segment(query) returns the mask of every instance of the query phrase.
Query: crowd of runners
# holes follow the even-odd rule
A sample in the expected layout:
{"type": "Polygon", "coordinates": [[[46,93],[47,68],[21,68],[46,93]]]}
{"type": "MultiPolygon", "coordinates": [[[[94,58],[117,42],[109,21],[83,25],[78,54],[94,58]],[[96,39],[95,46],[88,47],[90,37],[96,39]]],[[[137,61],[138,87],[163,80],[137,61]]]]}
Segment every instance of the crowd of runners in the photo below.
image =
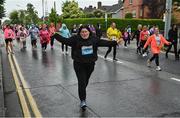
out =
{"type": "Polygon", "coordinates": [[[119,46],[123,46],[124,48],[128,48],[132,40],[136,40],[136,51],[138,55],[144,57],[151,53],[152,53],[152,57],[147,60],[147,66],[150,67],[153,60],[155,60],[156,66],[156,70],[160,71],[161,69],[159,65],[159,54],[164,46],[165,43],[167,50],[166,48],[165,58],[168,58],[168,54],[173,45],[174,49],[175,60],[179,60],[180,49],[177,49],[178,41],[178,33],[177,26],[173,24],[168,34],[168,39],[165,39],[162,34],[160,34],[159,28],[155,25],[151,27],[144,25],[139,24],[136,31],[132,31],[130,24],[125,28],[120,30],[116,27],[116,23],[112,22],[110,27],[106,30],[105,36],[101,29],[101,25],[97,23],[97,26],[90,25],[74,25],[70,31],[66,25],[66,24],[62,23],[58,23],[56,27],[52,22],[50,25],[44,24],[37,26],[33,24],[29,27],[22,25],[4,25],[2,29],[3,29],[5,42],[6,44],[6,48],[7,54],[11,53],[14,54],[13,44],[13,40],[16,39],[19,45],[19,49],[22,50],[26,49],[26,42],[30,37],[32,49],[35,50],[37,47],[37,42],[40,42],[43,53],[47,50],[47,46],[50,44],[51,49],[55,48],[54,47],[54,40],[61,42],[62,50],[63,54],[68,54],[68,46],[72,47],[71,50],[72,58],[74,61],[73,65],[78,79],[78,87],[79,97],[81,102],[80,104],[81,108],[86,108],[86,88],[88,84],[90,76],[94,69],[95,62],[97,59],[97,55],[98,47],[107,47],[107,51],[104,56],[105,60],[113,47],[113,61],[119,61],[116,57],[117,48],[119,48],[119,46]],[[9,52],[9,47],[11,48],[11,52],[9,52]]]}

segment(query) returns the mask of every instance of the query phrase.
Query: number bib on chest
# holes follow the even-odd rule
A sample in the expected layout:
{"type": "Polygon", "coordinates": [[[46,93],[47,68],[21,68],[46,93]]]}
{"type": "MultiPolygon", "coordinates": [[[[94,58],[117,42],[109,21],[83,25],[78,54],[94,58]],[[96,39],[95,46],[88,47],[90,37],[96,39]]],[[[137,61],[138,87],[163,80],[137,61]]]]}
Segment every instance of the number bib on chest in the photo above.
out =
{"type": "Polygon", "coordinates": [[[93,46],[82,46],[81,51],[82,49],[82,55],[88,55],[93,54],[93,46]]]}

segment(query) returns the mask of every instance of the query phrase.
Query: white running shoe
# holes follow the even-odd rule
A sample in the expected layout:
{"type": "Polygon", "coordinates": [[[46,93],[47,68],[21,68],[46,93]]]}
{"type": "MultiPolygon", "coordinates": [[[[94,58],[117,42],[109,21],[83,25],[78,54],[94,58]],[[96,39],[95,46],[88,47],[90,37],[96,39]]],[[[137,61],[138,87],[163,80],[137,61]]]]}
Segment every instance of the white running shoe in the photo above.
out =
{"type": "Polygon", "coordinates": [[[145,53],[141,56],[146,57],[147,55],[147,53],[145,53]]]}
{"type": "Polygon", "coordinates": [[[85,99],[84,101],[83,99],[80,103],[80,107],[83,108],[87,107],[85,99]]]}
{"type": "Polygon", "coordinates": [[[151,67],[151,62],[148,58],[147,62],[147,66],[150,67],[151,67]]]}
{"type": "Polygon", "coordinates": [[[156,69],[157,71],[161,71],[161,70],[160,66],[157,66],[156,69]]]}

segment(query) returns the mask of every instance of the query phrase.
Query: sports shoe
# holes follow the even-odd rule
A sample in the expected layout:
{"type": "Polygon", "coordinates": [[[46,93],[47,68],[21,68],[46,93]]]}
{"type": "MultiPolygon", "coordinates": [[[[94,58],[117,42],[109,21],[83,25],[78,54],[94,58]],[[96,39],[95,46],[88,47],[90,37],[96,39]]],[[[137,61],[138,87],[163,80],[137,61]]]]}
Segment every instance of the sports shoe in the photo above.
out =
{"type": "Polygon", "coordinates": [[[147,66],[150,67],[151,67],[151,62],[148,58],[147,62],[147,66]]]}
{"type": "Polygon", "coordinates": [[[118,59],[114,58],[113,57],[113,61],[118,61],[118,59]]]}
{"type": "Polygon", "coordinates": [[[107,58],[106,54],[104,57],[105,61],[107,58]]]}
{"type": "Polygon", "coordinates": [[[83,108],[87,107],[85,99],[84,101],[83,99],[80,103],[80,107],[83,108]]]}
{"type": "Polygon", "coordinates": [[[142,55],[143,57],[147,56],[147,53],[145,53],[142,55]]]}
{"type": "Polygon", "coordinates": [[[165,56],[167,60],[168,57],[168,54],[166,52],[165,56]]]}
{"type": "Polygon", "coordinates": [[[160,66],[157,66],[156,69],[157,71],[161,71],[161,70],[160,66]]]}

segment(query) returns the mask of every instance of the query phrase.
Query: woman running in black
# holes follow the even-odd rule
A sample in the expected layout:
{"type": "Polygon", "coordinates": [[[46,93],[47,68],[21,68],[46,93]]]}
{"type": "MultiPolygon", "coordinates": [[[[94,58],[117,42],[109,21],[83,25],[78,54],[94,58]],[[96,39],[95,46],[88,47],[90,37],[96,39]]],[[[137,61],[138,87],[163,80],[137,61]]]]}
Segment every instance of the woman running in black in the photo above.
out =
{"type": "Polygon", "coordinates": [[[78,34],[73,36],[69,38],[65,38],[61,36],[57,33],[56,32],[53,36],[56,40],[72,47],[72,59],[74,60],[73,64],[74,68],[78,81],[78,90],[80,102],[80,107],[83,109],[85,109],[87,105],[86,104],[86,88],[88,84],[89,80],[90,77],[94,69],[95,63],[98,57],[97,54],[97,48],[101,46],[104,47],[114,46],[117,45],[116,41],[110,41],[102,40],[98,40],[97,37],[93,36],[88,26],[84,26],[84,25],[80,27],[78,34]]]}

